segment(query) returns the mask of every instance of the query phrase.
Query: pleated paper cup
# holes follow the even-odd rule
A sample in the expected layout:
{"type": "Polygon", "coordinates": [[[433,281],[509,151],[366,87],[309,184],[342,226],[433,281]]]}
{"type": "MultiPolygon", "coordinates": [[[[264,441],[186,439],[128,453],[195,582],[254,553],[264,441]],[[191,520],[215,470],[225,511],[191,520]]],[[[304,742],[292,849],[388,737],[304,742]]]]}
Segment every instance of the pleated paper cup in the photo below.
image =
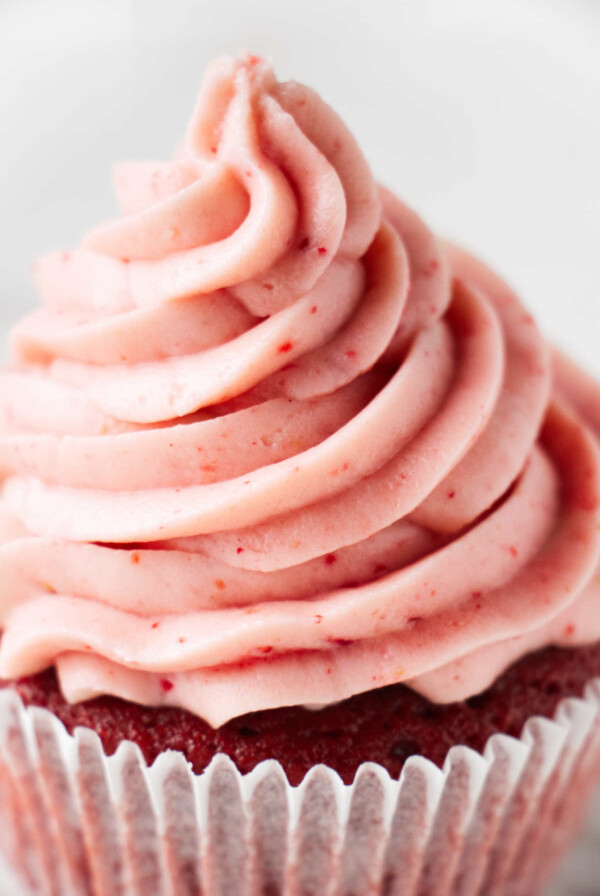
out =
{"type": "MultiPolygon", "coordinates": [[[[204,774],[194,776],[181,754],[166,751],[148,768],[136,746],[124,741],[114,756],[107,758],[96,734],[81,728],[72,737],[46,709],[24,708],[15,692],[0,692],[0,845],[24,892],[56,896],[327,896],[478,896],[534,896],[577,830],[600,765],[600,680],[590,683],[583,699],[564,699],[552,721],[538,717],[528,720],[520,739],[500,734],[490,738],[482,755],[462,745],[450,749],[443,771],[422,757],[410,757],[396,782],[377,764],[363,764],[350,787],[326,766],[313,767],[299,787],[291,787],[277,761],[262,762],[252,773],[242,776],[225,756],[217,756],[204,774]]],[[[0,882],[0,896],[15,896],[14,884],[0,882]]]]}

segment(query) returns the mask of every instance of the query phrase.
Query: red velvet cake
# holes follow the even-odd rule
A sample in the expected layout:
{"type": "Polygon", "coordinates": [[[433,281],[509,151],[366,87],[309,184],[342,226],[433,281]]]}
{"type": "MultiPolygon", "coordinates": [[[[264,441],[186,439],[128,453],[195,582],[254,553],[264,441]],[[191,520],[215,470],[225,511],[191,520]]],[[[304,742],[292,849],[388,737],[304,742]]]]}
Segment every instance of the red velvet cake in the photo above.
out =
{"type": "Polygon", "coordinates": [[[52,896],[129,896],[340,893],[418,896],[534,896],[545,876],[547,854],[558,855],[572,834],[600,761],[600,387],[573,363],[556,355],[513,290],[481,261],[436,237],[414,211],[375,181],[357,141],[316,92],[295,82],[279,83],[267,61],[247,56],[217,60],[207,71],[184,141],[171,162],[128,162],[117,166],[115,186],[122,215],[87,232],[78,248],[43,257],[34,270],[42,305],[13,328],[11,364],[0,372],[0,678],[0,823],[9,834],[0,847],[33,890],[52,896]]]}
{"type": "Polygon", "coordinates": [[[236,718],[217,729],[182,709],[145,707],[108,696],[77,704],[68,704],[61,695],[53,669],[7,685],[16,690],[26,706],[47,707],[71,732],[79,726],[89,727],[99,735],[107,755],[112,755],[125,738],[138,745],[149,765],[165,750],[181,751],[197,775],[205,770],[217,753],[225,753],[244,774],[266,759],[276,759],[282,765],[291,784],[298,785],[313,766],[323,763],[336,771],[348,785],[363,762],[376,762],[397,778],[409,756],[422,755],[441,767],[451,747],[461,743],[481,752],[492,735],[501,732],[518,737],[528,719],[539,714],[551,719],[563,697],[582,696],[587,682],[600,675],[600,644],[584,648],[570,649],[546,648],[515,663],[487,690],[462,702],[444,705],[435,704],[399,683],[356,696],[317,711],[300,707],[279,708],[252,713],[236,718]]]}

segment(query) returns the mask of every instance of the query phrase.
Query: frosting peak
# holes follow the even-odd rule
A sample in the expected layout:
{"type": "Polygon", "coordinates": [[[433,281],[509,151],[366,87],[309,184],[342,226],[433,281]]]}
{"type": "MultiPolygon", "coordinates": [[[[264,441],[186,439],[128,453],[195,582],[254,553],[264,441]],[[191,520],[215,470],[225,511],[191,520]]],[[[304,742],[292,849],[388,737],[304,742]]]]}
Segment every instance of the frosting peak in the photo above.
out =
{"type": "Polygon", "coordinates": [[[81,304],[81,292],[94,293],[86,302],[118,313],[226,289],[254,316],[263,317],[283,310],[311,290],[335,259],[359,259],[367,250],[379,225],[380,207],[376,186],[355,141],[338,118],[312,90],[293,83],[278,85],[269,65],[252,57],[218,60],[209,69],[183,146],[173,163],[128,164],[117,168],[117,195],[125,216],[101,226],[86,235],[78,252],[51,256],[39,262],[37,276],[42,297],[49,302],[81,304]]]}
{"type": "Polygon", "coordinates": [[[107,692],[145,703],[182,704],[215,724],[250,710],[295,703],[323,703],[395,681],[405,681],[437,700],[458,699],[481,690],[516,656],[549,642],[575,643],[600,637],[596,569],[600,552],[600,472],[596,386],[565,360],[554,362],[532,319],[505,283],[462,250],[441,244],[414,212],[376,184],[352,135],[315,92],[297,83],[278,83],[269,64],[255,57],[218,60],[208,71],[183,145],[172,162],[122,163],[115,176],[122,216],[87,233],[80,248],[42,258],[35,273],[43,305],[13,331],[14,364],[2,374],[0,409],[1,527],[0,674],[16,678],[56,663],[64,693],[72,701],[107,692]]]}

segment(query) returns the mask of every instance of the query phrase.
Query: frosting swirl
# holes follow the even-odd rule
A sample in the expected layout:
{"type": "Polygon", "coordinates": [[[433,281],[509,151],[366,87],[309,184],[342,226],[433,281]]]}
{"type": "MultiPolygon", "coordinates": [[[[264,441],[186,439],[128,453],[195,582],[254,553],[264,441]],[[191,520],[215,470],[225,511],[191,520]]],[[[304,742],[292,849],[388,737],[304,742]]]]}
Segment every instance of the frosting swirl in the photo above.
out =
{"type": "Polygon", "coordinates": [[[460,699],[484,689],[512,659],[546,643],[582,643],[600,638],[598,559],[600,555],[600,395],[596,385],[562,357],[553,360],[532,319],[508,287],[475,258],[436,239],[414,212],[376,184],[354,139],[333,111],[311,90],[294,82],[279,84],[265,61],[222,58],[209,69],[183,146],[171,163],[121,164],[115,184],[123,216],[88,233],[79,249],[43,258],[35,271],[43,305],[13,330],[14,364],[1,374],[0,413],[1,522],[0,675],[17,678],[55,663],[66,698],[75,701],[106,692],[144,703],[183,705],[216,725],[244,712],[280,705],[334,702],[357,692],[403,680],[438,702],[460,699]]]}

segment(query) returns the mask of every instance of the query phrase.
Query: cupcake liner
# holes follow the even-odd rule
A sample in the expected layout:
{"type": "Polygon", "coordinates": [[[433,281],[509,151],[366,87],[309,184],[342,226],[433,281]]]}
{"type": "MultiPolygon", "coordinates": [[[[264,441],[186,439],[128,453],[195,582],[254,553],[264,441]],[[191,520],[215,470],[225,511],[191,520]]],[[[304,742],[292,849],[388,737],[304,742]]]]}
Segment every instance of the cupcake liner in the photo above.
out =
{"type": "MultiPolygon", "coordinates": [[[[0,692],[0,846],[20,880],[24,894],[38,893],[50,896],[308,896],[430,896],[534,896],[575,833],[600,766],[600,682],[590,683],[583,698],[562,701],[553,720],[535,717],[528,721],[519,739],[500,734],[491,736],[482,755],[465,746],[452,747],[442,771],[421,756],[410,757],[396,782],[380,766],[367,763],[360,768],[352,785],[344,785],[335,773],[322,765],[312,769],[299,787],[290,787],[279,763],[266,761],[242,776],[227,757],[217,756],[203,775],[193,775],[181,754],[166,751],[148,768],[136,746],[124,741],[113,757],[106,757],[97,734],[83,728],[71,736],[49,711],[25,707],[13,691],[0,692]]],[[[15,896],[13,885],[0,879],[0,896],[15,896]]]]}

